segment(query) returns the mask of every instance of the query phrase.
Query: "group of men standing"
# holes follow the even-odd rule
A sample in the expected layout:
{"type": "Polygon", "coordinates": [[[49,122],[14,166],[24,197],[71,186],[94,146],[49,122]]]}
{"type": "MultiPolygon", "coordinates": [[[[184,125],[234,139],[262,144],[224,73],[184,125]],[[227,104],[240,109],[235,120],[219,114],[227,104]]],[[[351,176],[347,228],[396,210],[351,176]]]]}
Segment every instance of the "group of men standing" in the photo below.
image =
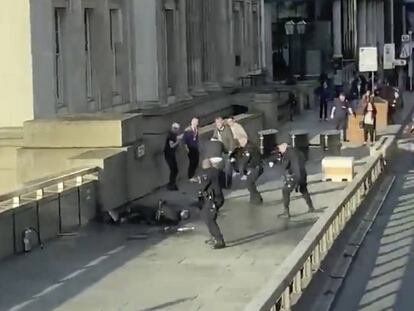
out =
{"type": "MultiPolygon", "coordinates": [[[[215,249],[225,248],[225,244],[222,233],[216,221],[219,210],[224,204],[223,188],[231,188],[233,176],[239,175],[241,180],[245,181],[246,187],[249,193],[249,202],[253,205],[259,205],[263,203],[262,197],[256,186],[257,179],[264,173],[265,162],[257,147],[248,138],[246,131],[231,117],[226,120],[218,116],[215,120],[215,127],[213,135],[209,141],[205,143],[203,153],[200,152],[198,122],[198,118],[193,118],[190,125],[183,133],[179,135],[180,125],[174,122],[166,139],[164,152],[167,163],[170,169],[170,177],[168,189],[173,190],[178,190],[176,183],[178,168],[176,156],[176,151],[180,143],[184,144],[188,154],[189,163],[188,170],[188,177],[190,181],[200,183],[199,199],[202,218],[208,228],[211,238],[205,242],[215,249]],[[203,154],[202,171],[200,178],[195,178],[195,173],[201,153],[203,154]]],[[[290,217],[289,205],[290,201],[290,196],[293,191],[301,192],[308,206],[310,212],[315,212],[307,187],[307,176],[305,166],[305,158],[300,151],[291,147],[285,142],[275,148],[275,155],[270,159],[269,166],[273,167],[274,163],[281,163],[285,171],[283,191],[284,213],[278,216],[290,217]]]]}

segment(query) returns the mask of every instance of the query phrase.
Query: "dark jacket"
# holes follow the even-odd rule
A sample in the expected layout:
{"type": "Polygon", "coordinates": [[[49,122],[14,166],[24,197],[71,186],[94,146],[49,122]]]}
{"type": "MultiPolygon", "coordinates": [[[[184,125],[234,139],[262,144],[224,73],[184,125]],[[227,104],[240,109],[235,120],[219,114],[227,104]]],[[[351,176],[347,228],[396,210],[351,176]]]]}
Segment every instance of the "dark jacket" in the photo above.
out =
{"type": "Polygon", "coordinates": [[[243,150],[242,157],[240,161],[240,167],[241,171],[245,173],[250,169],[252,169],[262,165],[262,160],[261,155],[258,149],[255,145],[250,142],[248,142],[246,146],[241,150],[243,150]]]}
{"type": "Polygon", "coordinates": [[[224,196],[222,190],[220,186],[219,177],[219,173],[220,173],[218,169],[213,167],[209,167],[211,168],[205,169],[202,171],[201,180],[201,187],[200,191],[204,194],[206,194],[212,197],[218,207],[222,206],[224,202],[224,196]]]}
{"type": "Polygon", "coordinates": [[[218,141],[211,141],[211,140],[204,143],[200,146],[202,146],[203,159],[207,159],[215,157],[222,157],[224,150],[224,146],[222,142],[218,141]]]}
{"type": "Polygon", "coordinates": [[[213,134],[213,138],[217,139],[223,143],[226,152],[230,152],[234,150],[235,146],[235,143],[232,131],[231,130],[227,125],[223,125],[225,126],[220,130],[216,128],[213,134]]]}
{"type": "Polygon", "coordinates": [[[187,147],[191,149],[198,149],[199,145],[199,135],[198,131],[196,132],[190,127],[186,129],[183,136],[183,140],[187,147]]]}
{"type": "Polygon", "coordinates": [[[173,148],[170,147],[170,140],[172,143],[176,143],[177,141],[177,134],[176,134],[171,131],[167,135],[164,148],[164,154],[167,156],[171,157],[175,157],[175,154],[178,147],[178,145],[173,148]]]}
{"type": "Polygon", "coordinates": [[[281,164],[284,170],[286,175],[292,175],[292,176],[296,183],[301,184],[306,184],[307,180],[307,176],[304,156],[302,152],[292,147],[288,147],[282,158],[281,164]]]}

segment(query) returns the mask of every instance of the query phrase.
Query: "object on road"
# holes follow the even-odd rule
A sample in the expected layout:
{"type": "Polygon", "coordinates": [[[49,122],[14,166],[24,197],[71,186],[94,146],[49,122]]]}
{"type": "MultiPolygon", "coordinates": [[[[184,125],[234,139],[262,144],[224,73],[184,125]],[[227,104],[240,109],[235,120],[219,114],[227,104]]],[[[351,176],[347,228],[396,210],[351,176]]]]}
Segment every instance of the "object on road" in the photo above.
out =
{"type": "Polygon", "coordinates": [[[358,144],[362,145],[364,142],[364,130],[362,126],[361,125],[363,124],[364,114],[363,107],[357,107],[359,108],[354,111],[356,116],[348,118],[347,133],[347,138],[351,143],[358,144]]]}
{"type": "Polygon", "coordinates": [[[349,182],[353,180],[354,170],[354,157],[326,157],[322,159],[322,172],[324,176],[324,180],[331,180],[334,182],[341,182],[345,180],[349,182]]]}
{"type": "Polygon", "coordinates": [[[340,156],[341,154],[341,134],[339,130],[327,130],[329,131],[324,131],[320,133],[320,145],[322,150],[325,155],[332,156],[340,156]]]}
{"type": "Polygon", "coordinates": [[[277,144],[277,138],[278,130],[274,129],[266,129],[268,130],[263,130],[258,132],[260,139],[260,153],[264,156],[266,157],[272,154],[277,144]]]}
{"type": "Polygon", "coordinates": [[[300,130],[295,130],[290,132],[289,131],[289,135],[291,140],[291,146],[299,150],[303,153],[304,156],[306,161],[309,159],[309,144],[308,131],[300,130]]]}
{"type": "Polygon", "coordinates": [[[41,242],[40,236],[37,230],[31,227],[30,227],[23,229],[22,237],[23,251],[26,252],[30,252],[36,245],[36,244],[40,246],[42,248],[43,246],[41,242]]]}

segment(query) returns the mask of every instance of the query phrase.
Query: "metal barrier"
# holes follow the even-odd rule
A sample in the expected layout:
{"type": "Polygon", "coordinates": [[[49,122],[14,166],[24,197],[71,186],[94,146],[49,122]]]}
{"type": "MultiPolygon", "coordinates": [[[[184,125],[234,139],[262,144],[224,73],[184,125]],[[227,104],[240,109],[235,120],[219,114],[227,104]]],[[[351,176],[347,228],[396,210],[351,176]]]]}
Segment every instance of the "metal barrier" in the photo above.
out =
{"type": "MultiPolygon", "coordinates": [[[[11,227],[10,227],[12,239],[12,252],[16,254],[18,251],[17,239],[18,235],[17,222],[17,216],[21,208],[32,205],[35,210],[35,217],[32,219],[33,227],[37,232],[38,240],[41,241],[40,219],[40,202],[49,197],[56,196],[57,203],[58,225],[58,233],[64,233],[62,229],[62,197],[65,193],[76,189],[77,203],[77,220],[78,226],[82,226],[81,188],[97,180],[99,172],[99,168],[82,168],[69,171],[28,184],[21,188],[0,196],[0,215],[7,217],[11,217],[11,227]]],[[[6,251],[2,256],[9,255],[6,251]]]]}
{"type": "Polygon", "coordinates": [[[342,195],[334,205],[318,220],[294,250],[282,264],[278,269],[277,273],[261,292],[246,306],[245,311],[289,311],[294,304],[299,298],[301,294],[310,282],[313,276],[318,270],[322,261],[328,253],[331,247],[361,203],[376,181],[384,170],[384,162],[382,154],[368,160],[363,174],[359,175],[347,186],[342,195]]]}

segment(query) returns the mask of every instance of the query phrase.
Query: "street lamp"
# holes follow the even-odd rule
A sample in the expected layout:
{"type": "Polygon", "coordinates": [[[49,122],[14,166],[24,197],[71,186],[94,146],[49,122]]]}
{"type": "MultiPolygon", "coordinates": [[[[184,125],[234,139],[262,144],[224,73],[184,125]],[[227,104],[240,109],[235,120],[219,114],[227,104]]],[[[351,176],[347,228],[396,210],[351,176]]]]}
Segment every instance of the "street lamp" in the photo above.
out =
{"type": "Polygon", "coordinates": [[[296,24],[297,26],[298,34],[302,35],[305,34],[306,30],[307,23],[303,20],[301,21],[300,21],[296,24]]]}
{"type": "MultiPolygon", "coordinates": [[[[295,28],[297,29],[297,33],[301,36],[305,34],[307,25],[306,21],[302,20],[297,23],[296,23],[292,20],[285,22],[285,32],[289,39],[289,65],[291,72],[292,70],[292,53],[291,49],[292,43],[292,38],[295,33],[295,28]]],[[[300,63],[301,69],[301,77],[305,76],[304,75],[304,56],[301,52],[301,59],[300,63]]],[[[301,47],[301,51],[303,49],[302,46],[302,40],[300,40],[301,47]]]]}
{"type": "MultiPolygon", "coordinates": [[[[300,41],[301,49],[301,62],[300,60],[301,66],[301,78],[303,78],[305,74],[305,61],[304,61],[306,56],[303,48],[303,37],[300,41]]],[[[296,24],[297,26],[298,34],[301,36],[305,35],[307,23],[303,20],[302,20],[296,24]]]]}

